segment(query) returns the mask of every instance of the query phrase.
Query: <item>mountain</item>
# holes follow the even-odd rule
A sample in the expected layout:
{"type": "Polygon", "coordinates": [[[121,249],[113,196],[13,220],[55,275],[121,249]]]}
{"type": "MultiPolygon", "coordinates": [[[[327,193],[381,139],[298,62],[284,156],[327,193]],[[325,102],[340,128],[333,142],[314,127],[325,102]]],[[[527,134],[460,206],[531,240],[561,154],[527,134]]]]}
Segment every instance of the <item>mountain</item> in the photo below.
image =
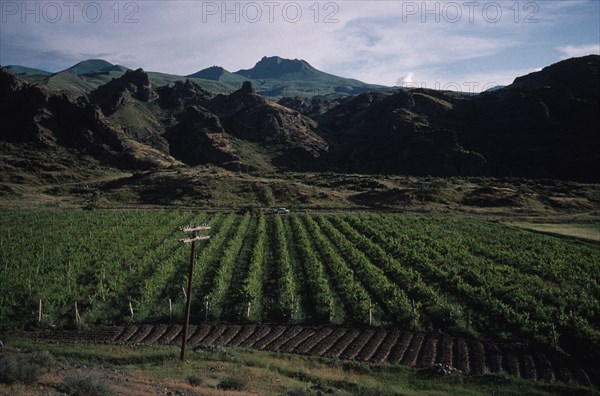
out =
{"type": "Polygon", "coordinates": [[[600,173],[591,170],[600,168],[600,136],[598,127],[600,123],[600,56],[592,55],[562,61],[531,74],[516,78],[513,84],[501,90],[481,94],[474,99],[457,103],[445,121],[446,125],[456,130],[463,145],[482,154],[488,160],[491,172],[495,175],[537,178],[556,178],[595,181],[600,180],[600,173]]]}
{"type": "MultiPolygon", "coordinates": [[[[240,89],[216,94],[202,85],[206,82],[219,86],[222,82],[195,78],[179,81],[168,75],[148,73],[141,69],[127,71],[105,82],[90,74],[59,73],[48,78],[48,83],[60,82],[81,93],[77,96],[60,93],[41,84],[29,84],[3,67],[0,72],[0,104],[2,108],[0,140],[17,150],[29,150],[23,144],[36,144],[39,154],[49,149],[62,150],[75,161],[81,156],[126,169],[160,167],[183,163],[192,166],[211,164],[238,171],[329,171],[374,174],[556,178],[584,181],[600,181],[600,174],[591,170],[600,168],[599,126],[600,88],[599,80],[600,55],[562,61],[530,75],[517,78],[513,84],[500,90],[473,95],[422,89],[400,89],[390,92],[372,92],[329,98],[283,98],[276,103],[260,94],[268,83],[288,83],[302,75],[334,80],[302,61],[265,58],[254,68],[243,72],[249,76],[279,77],[247,80],[240,89]]],[[[220,78],[226,71],[214,68],[202,76],[220,78]]]]}
{"type": "Polygon", "coordinates": [[[124,72],[128,70],[128,68],[119,65],[115,65],[111,63],[101,59],[90,59],[78,63],[58,73],[69,72],[78,75],[83,75],[92,73],[111,72],[111,71],[118,72],[124,72]]]}
{"type": "MultiPolygon", "coordinates": [[[[183,76],[154,72],[148,72],[151,82],[156,85],[172,84],[177,81],[192,80],[213,93],[228,94],[240,88],[244,81],[250,81],[260,95],[275,98],[289,97],[322,98],[334,99],[366,92],[391,92],[393,88],[377,85],[367,84],[357,80],[344,78],[319,71],[303,60],[290,60],[277,57],[265,57],[252,68],[232,73],[219,66],[213,66],[187,76],[183,76]]],[[[21,77],[31,82],[44,84],[53,91],[64,93],[74,98],[87,93],[108,82],[123,75],[129,69],[100,59],[88,59],[57,73],[39,73],[23,66],[11,66],[21,77]]]]}
{"type": "Polygon", "coordinates": [[[540,71],[531,73],[525,76],[517,77],[508,89],[517,90],[529,90],[542,89],[547,87],[558,88],[566,88],[579,94],[586,92],[593,94],[598,91],[598,83],[600,76],[599,55],[591,55],[583,57],[574,58],[554,64],[544,68],[540,71]]]}
{"type": "Polygon", "coordinates": [[[295,78],[299,75],[309,78],[318,79],[326,74],[319,71],[303,60],[293,59],[295,60],[284,59],[277,56],[271,57],[264,56],[252,69],[238,71],[235,73],[251,79],[271,79],[283,77],[289,77],[290,74],[295,78]]]}
{"type": "Polygon", "coordinates": [[[340,77],[320,71],[313,67],[306,61],[296,59],[292,60],[275,57],[263,57],[252,69],[240,70],[234,73],[257,82],[257,90],[261,95],[279,97],[339,97],[374,91],[391,91],[391,88],[378,85],[367,84],[357,80],[340,77]]]}
{"type": "Polygon", "coordinates": [[[234,87],[241,87],[242,83],[248,79],[244,77],[230,72],[221,67],[217,66],[212,66],[185,77],[192,78],[199,78],[207,80],[218,81],[230,85],[234,87]]]}
{"type": "Polygon", "coordinates": [[[444,125],[435,121],[436,116],[451,111],[452,104],[435,96],[435,92],[399,90],[392,94],[378,93],[368,93],[359,95],[336,106],[316,118],[322,128],[327,131],[332,148],[332,162],[337,171],[358,173],[397,174],[451,176],[466,176],[485,175],[489,173],[487,161],[482,155],[465,149],[460,143],[457,131],[448,128],[444,125]]]}
{"type": "Polygon", "coordinates": [[[392,88],[371,84],[367,84],[357,80],[340,77],[320,71],[305,61],[296,59],[293,60],[275,57],[264,57],[250,69],[243,69],[232,73],[219,66],[213,66],[187,76],[191,78],[199,78],[221,82],[239,88],[244,81],[250,81],[260,95],[277,98],[288,97],[298,97],[311,98],[315,97],[328,98],[337,98],[372,91],[390,92],[392,88]]]}
{"type": "Polygon", "coordinates": [[[47,76],[53,74],[43,70],[17,65],[10,65],[5,68],[10,71],[16,75],[21,77],[32,76],[47,76]]]}
{"type": "Polygon", "coordinates": [[[37,86],[24,82],[6,69],[0,67],[0,106],[4,111],[0,121],[3,127],[0,133],[0,140],[15,144],[33,144],[38,155],[43,157],[45,152],[60,150],[64,153],[76,153],[94,158],[104,164],[134,169],[171,165],[177,162],[167,154],[159,151],[130,138],[122,128],[110,122],[98,108],[84,99],[74,101],[65,95],[50,94],[37,86]]]}

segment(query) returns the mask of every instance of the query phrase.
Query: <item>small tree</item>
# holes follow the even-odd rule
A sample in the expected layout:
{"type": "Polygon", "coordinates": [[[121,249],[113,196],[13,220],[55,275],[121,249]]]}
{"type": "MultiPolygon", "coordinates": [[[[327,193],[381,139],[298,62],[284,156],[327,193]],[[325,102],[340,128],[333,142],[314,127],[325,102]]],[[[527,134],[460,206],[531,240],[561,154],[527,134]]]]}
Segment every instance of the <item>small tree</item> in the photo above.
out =
{"type": "Polygon", "coordinates": [[[266,185],[263,185],[259,190],[258,195],[258,199],[261,204],[267,207],[273,206],[275,202],[275,199],[272,191],[270,187],[266,185]]]}

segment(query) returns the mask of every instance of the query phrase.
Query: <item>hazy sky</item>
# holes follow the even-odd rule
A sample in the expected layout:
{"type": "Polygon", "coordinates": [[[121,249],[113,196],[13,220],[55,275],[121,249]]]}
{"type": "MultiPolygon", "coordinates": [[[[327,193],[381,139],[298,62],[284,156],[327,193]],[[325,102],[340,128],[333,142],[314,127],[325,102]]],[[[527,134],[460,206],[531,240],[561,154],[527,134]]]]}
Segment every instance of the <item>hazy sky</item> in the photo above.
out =
{"type": "Polygon", "coordinates": [[[423,86],[478,91],[485,86],[511,83],[514,78],[569,57],[600,52],[600,0],[478,1],[258,1],[254,2],[236,1],[11,1],[1,0],[0,5],[0,65],[19,64],[51,71],[59,71],[87,58],[100,58],[132,68],[142,67],[146,70],[185,75],[213,65],[219,65],[231,71],[250,68],[264,55],[303,59],[322,71],[367,82],[388,85],[414,84],[423,86]]]}

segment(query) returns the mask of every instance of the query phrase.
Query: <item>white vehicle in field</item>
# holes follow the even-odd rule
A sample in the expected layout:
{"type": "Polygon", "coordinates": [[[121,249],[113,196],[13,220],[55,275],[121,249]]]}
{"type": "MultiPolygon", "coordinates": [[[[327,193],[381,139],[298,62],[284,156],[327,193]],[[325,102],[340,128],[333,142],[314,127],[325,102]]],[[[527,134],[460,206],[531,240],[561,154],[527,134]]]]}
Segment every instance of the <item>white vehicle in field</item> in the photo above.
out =
{"type": "Polygon", "coordinates": [[[291,211],[285,208],[276,208],[278,209],[273,209],[273,211],[272,212],[276,214],[287,214],[291,211]]]}

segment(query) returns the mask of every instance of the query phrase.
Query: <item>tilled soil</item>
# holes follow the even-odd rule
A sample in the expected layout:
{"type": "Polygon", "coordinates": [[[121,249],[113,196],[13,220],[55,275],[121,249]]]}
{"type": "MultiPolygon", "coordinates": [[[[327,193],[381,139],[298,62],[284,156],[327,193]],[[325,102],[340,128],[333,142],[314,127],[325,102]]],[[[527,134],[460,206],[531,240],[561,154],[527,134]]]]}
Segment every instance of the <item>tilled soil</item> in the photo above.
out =
{"type": "MultiPolygon", "coordinates": [[[[596,367],[583,367],[571,358],[552,351],[530,350],[467,337],[458,337],[436,333],[428,333],[374,329],[354,329],[330,327],[259,325],[204,324],[188,328],[188,344],[191,348],[201,345],[232,347],[240,346],[260,350],[278,351],[306,355],[336,358],[376,363],[402,364],[425,368],[440,363],[451,366],[466,374],[477,374],[506,372],[517,377],[535,380],[573,382],[586,386],[600,386],[600,379],[596,375],[600,370],[596,367]]],[[[182,325],[153,324],[121,326],[95,326],[83,331],[55,329],[41,333],[27,333],[29,337],[49,340],[83,342],[109,342],[113,343],[179,345],[182,339],[182,325]]]]}

